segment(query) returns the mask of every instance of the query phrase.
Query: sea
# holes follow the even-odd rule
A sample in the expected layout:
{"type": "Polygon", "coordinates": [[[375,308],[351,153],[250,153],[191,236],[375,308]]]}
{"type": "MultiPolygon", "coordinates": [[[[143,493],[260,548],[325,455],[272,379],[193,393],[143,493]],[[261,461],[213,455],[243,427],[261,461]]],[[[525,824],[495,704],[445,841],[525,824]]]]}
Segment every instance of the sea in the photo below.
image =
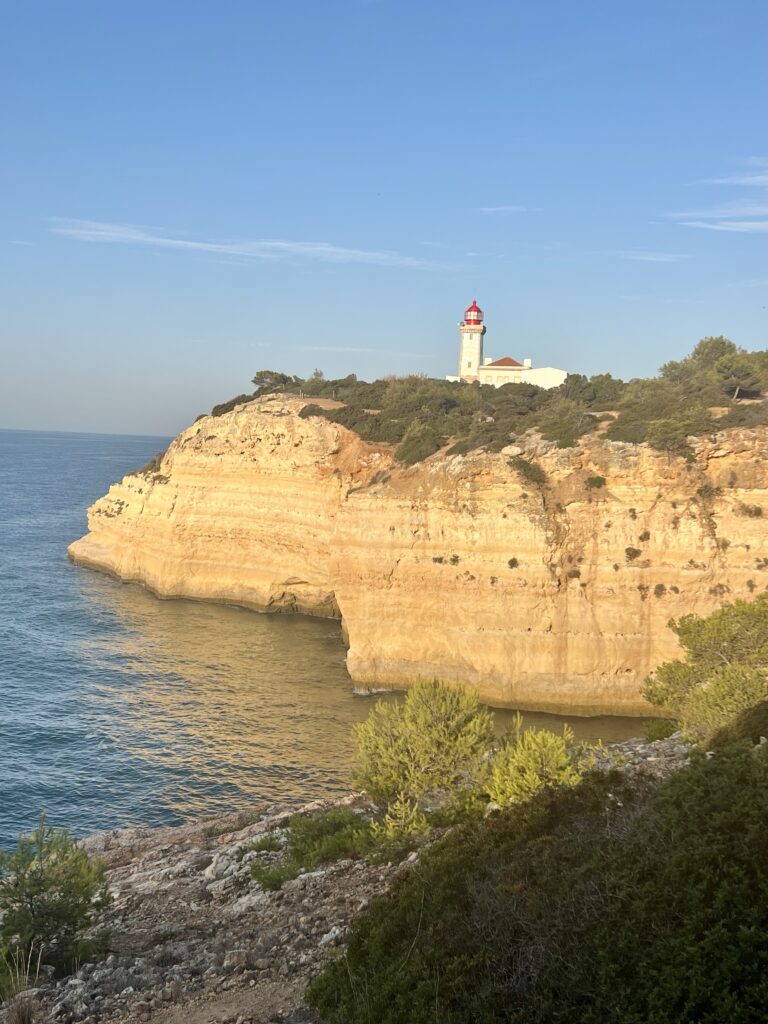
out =
{"type": "MultiPolygon", "coordinates": [[[[402,699],[395,693],[377,697],[357,694],[345,669],[345,649],[338,623],[301,616],[264,615],[236,607],[184,600],[161,600],[139,587],[69,563],[66,546],[86,531],[86,508],[116,481],[166,447],[169,439],[156,437],[0,430],[0,849],[8,848],[45,813],[47,821],[79,836],[116,827],[178,824],[228,811],[299,803],[349,792],[353,725],[367,716],[375,699],[402,699]]],[[[579,738],[615,742],[639,734],[639,720],[605,717],[568,720],[579,738]]],[[[529,723],[558,729],[564,719],[548,715],[525,715],[529,723]]],[[[506,727],[513,713],[495,712],[499,729],[506,727]]]]}

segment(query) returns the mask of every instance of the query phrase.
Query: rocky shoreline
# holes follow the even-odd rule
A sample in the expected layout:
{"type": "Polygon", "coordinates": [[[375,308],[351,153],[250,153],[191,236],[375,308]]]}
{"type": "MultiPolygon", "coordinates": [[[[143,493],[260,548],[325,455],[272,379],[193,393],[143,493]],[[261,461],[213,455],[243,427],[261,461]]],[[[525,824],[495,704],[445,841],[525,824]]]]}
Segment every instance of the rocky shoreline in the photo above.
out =
{"type": "MultiPolygon", "coordinates": [[[[376,865],[360,860],[342,860],[289,881],[277,892],[266,892],[250,875],[254,857],[279,859],[281,853],[257,853],[249,848],[270,830],[278,837],[295,809],[272,808],[251,815],[233,814],[183,826],[154,829],[130,828],[96,834],[82,843],[89,853],[105,862],[112,900],[98,925],[112,929],[109,957],[82,965],[72,977],[58,981],[47,979],[45,970],[29,995],[35,1002],[35,1018],[63,1024],[97,1024],[102,1021],[165,1024],[257,1024],[318,1021],[302,1002],[306,986],[343,942],[351,921],[375,896],[387,890],[398,872],[410,870],[419,858],[415,850],[400,864],[376,865]]],[[[666,775],[685,764],[690,747],[677,735],[654,742],[637,739],[597,749],[597,767],[666,775]]],[[[303,814],[342,805],[364,809],[369,805],[361,794],[352,794],[339,800],[313,802],[300,809],[303,814]]]]}

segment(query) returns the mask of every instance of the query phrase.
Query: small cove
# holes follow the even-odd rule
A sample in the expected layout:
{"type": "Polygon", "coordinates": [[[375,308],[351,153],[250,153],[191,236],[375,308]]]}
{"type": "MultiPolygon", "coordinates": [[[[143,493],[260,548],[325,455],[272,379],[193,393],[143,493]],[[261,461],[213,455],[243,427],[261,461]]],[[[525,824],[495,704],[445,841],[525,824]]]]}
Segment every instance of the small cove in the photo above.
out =
{"type": "MultiPolygon", "coordinates": [[[[77,835],[123,825],[166,825],[253,805],[300,803],[347,792],[352,725],[366,717],[376,697],[356,696],[344,664],[345,651],[338,623],[299,616],[261,615],[235,607],[190,601],[161,601],[143,589],[69,564],[65,546],[85,531],[85,508],[126,472],[146,462],[167,440],[163,438],[0,431],[0,570],[4,584],[0,598],[0,645],[3,678],[0,691],[0,738],[6,769],[0,792],[0,848],[8,846],[45,808],[52,823],[66,825],[77,835]]],[[[579,739],[624,740],[643,729],[639,720],[603,716],[568,720],[579,739]]],[[[559,729],[565,718],[526,712],[525,723],[559,729]]],[[[500,729],[510,721],[514,712],[497,711],[500,729]]]]}

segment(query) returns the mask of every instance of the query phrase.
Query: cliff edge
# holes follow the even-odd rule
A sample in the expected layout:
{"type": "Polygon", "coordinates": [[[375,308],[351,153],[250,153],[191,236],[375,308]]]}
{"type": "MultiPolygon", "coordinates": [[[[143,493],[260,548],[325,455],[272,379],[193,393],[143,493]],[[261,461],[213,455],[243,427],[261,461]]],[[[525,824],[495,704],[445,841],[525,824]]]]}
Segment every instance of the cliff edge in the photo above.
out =
{"type": "Polygon", "coordinates": [[[489,703],[575,714],[643,714],[649,710],[638,693],[644,675],[679,651],[667,620],[691,612],[707,614],[725,599],[746,598],[767,586],[768,428],[734,429],[692,441],[695,461],[669,457],[644,445],[609,442],[593,434],[567,450],[533,439],[497,454],[436,455],[408,469],[395,461],[390,446],[368,444],[346,428],[320,417],[299,418],[302,399],[269,395],[218,417],[203,416],[174,440],[155,472],[129,474],[88,510],[89,534],[69,546],[71,560],[145,585],[158,595],[227,601],[262,611],[295,612],[341,618],[349,646],[347,662],[352,680],[367,686],[402,686],[424,676],[475,686],[489,703]],[[530,461],[544,469],[544,482],[525,479],[530,461]]]}

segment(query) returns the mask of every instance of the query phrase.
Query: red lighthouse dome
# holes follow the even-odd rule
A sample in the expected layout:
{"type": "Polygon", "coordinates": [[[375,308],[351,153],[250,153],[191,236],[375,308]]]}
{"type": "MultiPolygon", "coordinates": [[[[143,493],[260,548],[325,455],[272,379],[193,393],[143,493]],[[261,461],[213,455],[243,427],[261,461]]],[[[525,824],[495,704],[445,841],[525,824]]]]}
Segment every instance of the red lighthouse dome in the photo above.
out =
{"type": "Polygon", "coordinates": [[[483,319],[483,312],[478,305],[476,299],[473,299],[472,304],[466,309],[464,318],[466,325],[478,325],[482,323],[483,319]]]}

